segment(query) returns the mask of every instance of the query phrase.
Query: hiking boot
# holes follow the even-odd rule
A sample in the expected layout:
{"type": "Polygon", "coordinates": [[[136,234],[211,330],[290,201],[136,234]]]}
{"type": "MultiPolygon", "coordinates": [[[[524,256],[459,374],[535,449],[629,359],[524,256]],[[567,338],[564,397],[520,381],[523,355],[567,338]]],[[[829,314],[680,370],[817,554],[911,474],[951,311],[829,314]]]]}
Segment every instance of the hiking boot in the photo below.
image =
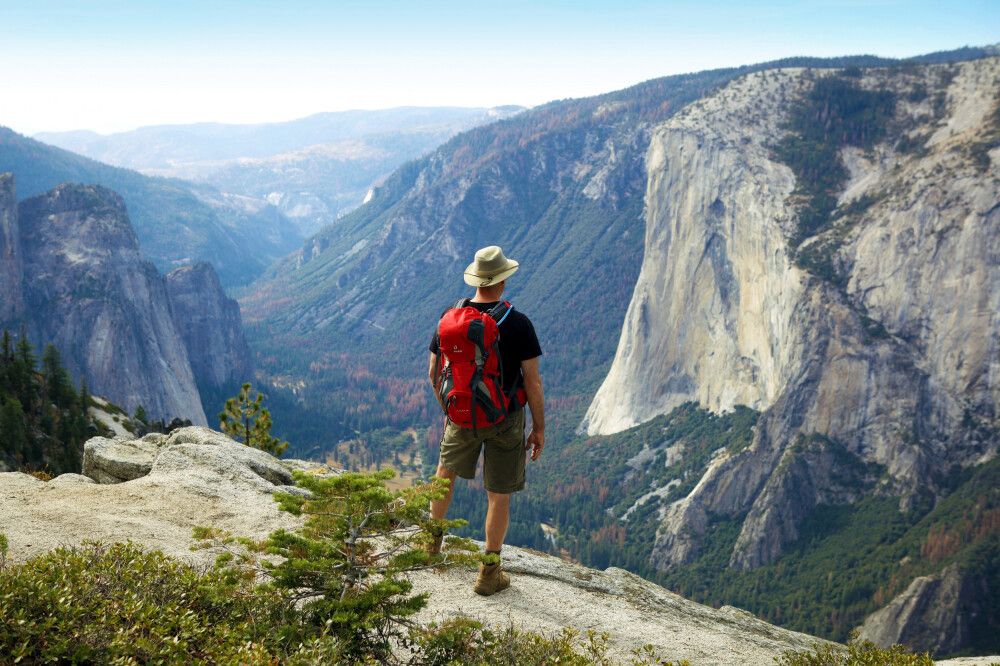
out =
{"type": "Polygon", "coordinates": [[[508,574],[503,571],[499,562],[492,564],[480,564],[479,575],[473,591],[480,595],[488,596],[507,588],[510,584],[510,580],[508,574]]]}

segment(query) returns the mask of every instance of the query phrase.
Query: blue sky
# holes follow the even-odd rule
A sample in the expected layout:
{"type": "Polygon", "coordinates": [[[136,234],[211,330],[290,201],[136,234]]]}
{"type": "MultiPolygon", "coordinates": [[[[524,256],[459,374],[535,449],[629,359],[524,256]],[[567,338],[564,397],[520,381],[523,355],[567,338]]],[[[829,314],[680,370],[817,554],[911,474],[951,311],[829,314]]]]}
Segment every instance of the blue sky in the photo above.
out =
{"type": "Polygon", "coordinates": [[[141,125],[203,121],[254,122],[285,120],[321,111],[410,105],[534,105],[554,99],[584,96],[621,88],[656,76],[764,61],[792,55],[826,56],[865,53],[899,57],[956,47],[1000,42],[1000,0],[950,1],[859,0],[739,2],[605,1],[586,0],[481,2],[374,0],[359,2],[288,0],[279,2],[108,0],[0,0],[0,123],[23,133],[84,128],[103,132],[127,130],[141,125]]]}

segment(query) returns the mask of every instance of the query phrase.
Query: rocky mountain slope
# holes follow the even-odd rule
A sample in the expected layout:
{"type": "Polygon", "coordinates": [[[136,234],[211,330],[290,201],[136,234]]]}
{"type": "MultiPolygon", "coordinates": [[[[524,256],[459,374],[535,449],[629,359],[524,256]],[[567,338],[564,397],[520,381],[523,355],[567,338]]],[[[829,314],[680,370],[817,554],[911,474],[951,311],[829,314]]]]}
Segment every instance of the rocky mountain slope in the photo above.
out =
{"type": "Polygon", "coordinates": [[[209,388],[230,388],[253,377],[251,355],[244,336],[239,305],[227,296],[214,269],[204,261],[193,265],[175,269],[166,275],[166,285],[178,332],[183,340],[194,375],[200,385],[209,388]]]}
{"type": "Polygon", "coordinates": [[[109,166],[17,134],[0,126],[0,172],[12,172],[17,175],[19,197],[24,198],[39,195],[65,182],[96,184],[118,192],[124,200],[144,254],[163,272],[201,260],[211,262],[225,285],[245,284],[262,272],[268,264],[295,248],[302,241],[299,232],[275,207],[261,200],[222,193],[208,185],[196,185],[173,179],[153,178],[125,169],[109,166]]]}
{"type": "Polygon", "coordinates": [[[319,234],[240,295],[253,345],[258,351],[261,368],[281,385],[293,384],[319,408],[359,430],[390,424],[404,427],[431,417],[419,351],[441,309],[466,291],[460,275],[476,248],[497,242],[524,267],[510,283],[509,298],[535,321],[545,353],[546,378],[554,396],[573,411],[560,414],[575,422],[608,371],[642,261],[647,150],[653,128],[693,101],[746,72],[781,66],[889,65],[897,61],[862,57],[829,60],[805,59],[656,79],[621,91],[586,99],[555,102],[459,135],[426,158],[400,168],[372,193],[371,201],[319,234]]]}
{"type": "MultiPolygon", "coordinates": [[[[46,483],[20,472],[0,474],[0,519],[14,561],[87,539],[118,541],[126,539],[185,559],[209,563],[215,556],[211,551],[191,551],[193,527],[208,524],[259,539],[274,529],[296,527],[295,518],[279,512],[270,494],[288,488],[291,468],[318,467],[299,461],[279,461],[262,452],[238,444],[219,433],[201,428],[182,428],[168,436],[153,434],[138,440],[94,438],[87,443],[83,474],[66,474],[46,483]]],[[[775,627],[735,608],[712,609],[686,600],[622,570],[595,571],[548,556],[512,548],[505,551],[513,578],[512,589],[489,599],[476,596],[470,588],[474,572],[458,569],[415,576],[415,591],[430,591],[430,603],[417,620],[439,620],[463,614],[500,627],[509,622],[536,631],[557,631],[564,626],[610,632],[613,658],[625,660],[631,650],[650,642],[662,655],[699,664],[737,663],[770,664],[782,651],[810,649],[819,639],[775,627]]]]}
{"type": "Polygon", "coordinates": [[[15,205],[13,176],[5,174],[0,177],[4,245],[0,249],[3,256],[19,258],[3,268],[4,315],[0,325],[15,331],[24,329],[35,344],[53,343],[61,350],[64,363],[76,381],[85,380],[91,390],[132,411],[142,404],[151,418],[186,418],[203,425],[206,421],[196,381],[211,385],[245,375],[249,364],[237,305],[226,297],[212,269],[206,265],[180,269],[165,279],[141,253],[121,196],[99,186],[65,185],[15,205]]]}
{"type": "MultiPolygon", "coordinates": [[[[746,449],[719,452],[704,469],[692,492],[661,509],[662,520],[650,561],[663,571],[698,559],[713,520],[736,520],[741,529],[728,557],[731,568],[751,570],[774,561],[800,537],[800,528],[816,507],[852,504],[869,495],[896,497],[903,512],[940,499],[953,489],[952,477],[995,458],[1000,442],[998,360],[1000,353],[1000,158],[999,59],[991,58],[956,65],[826,73],[793,69],[748,75],[687,109],[655,131],[649,150],[644,259],[612,366],[589,408],[583,427],[592,434],[617,432],[693,400],[715,411],[745,404],[763,412],[746,449]],[[783,163],[796,109],[820,102],[815,122],[834,126],[835,158],[845,173],[827,217],[816,227],[806,227],[806,213],[816,208],[801,163],[783,163]],[[848,109],[877,141],[851,141],[850,119],[837,128],[836,107],[844,98],[863,107],[848,109]],[[875,105],[888,101],[892,110],[879,122],[875,105]],[[835,90],[842,96],[819,101],[816,90],[835,90]]],[[[922,629],[942,639],[919,647],[946,652],[965,645],[950,627],[933,625],[944,613],[922,629]]],[[[876,627],[894,613],[884,611],[865,625],[870,636],[887,636],[894,631],[876,627]]],[[[818,154],[829,146],[809,145],[818,154]]],[[[997,592],[979,594],[980,603],[997,592]]]]}
{"type": "Polygon", "coordinates": [[[323,113],[287,122],[244,125],[209,123],[147,127],[107,136],[88,132],[41,133],[34,138],[100,161],[154,175],[182,178],[207,183],[225,192],[272,203],[305,234],[311,234],[362,203],[367,191],[401,164],[429,152],[459,132],[521,112],[521,107],[475,108],[405,107],[385,110],[323,113]]]}
{"type": "Polygon", "coordinates": [[[846,146],[842,156],[853,171],[839,201],[843,209],[866,196],[864,211],[803,242],[804,249],[823,244],[838,272],[832,280],[796,265],[786,239],[795,233],[794,174],[768,154],[768,145],[780,138],[782,114],[814,82],[809,74],[787,71],[747,76],[658,130],[650,149],[646,252],[614,365],[589,410],[586,425],[591,432],[612,432],[693,399],[717,411],[742,403],[766,411],[749,451],[716,461],[695,493],[670,508],[657,556],[667,566],[689,560],[706,513],[748,514],[732,565],[751,568],[772,560],[795,535],[795,524],[811,506],[850,496],[828,469],[817,478],[817,463],[839,445],[858,460],[885,468],[885,490],[902,493],[905,503],[921,492],[933,492],[950,465],[970,466],[995,456],[998,442],[990,436],[1000,402],[1000,384],[991,378],[998,351],[1000,299],[1000,189],[994,164],[981,169],[971,156],[972,147],[997,129],[995,91],[1000,83],[1000,59],[986,59],[949,69],[921,68],[910,74],[870,70],[858,85],[892,90],[903,99],[897,111],[907,136],[922,140],[920,154],[901,154],[885,143],[866,154],[846,146]],[[934,117],[928,99],[910,102],[905,95],[937,83],[946,96],[944,117],[934,117]],[[833,441],[794,444],[817,434],[833,441]]]}

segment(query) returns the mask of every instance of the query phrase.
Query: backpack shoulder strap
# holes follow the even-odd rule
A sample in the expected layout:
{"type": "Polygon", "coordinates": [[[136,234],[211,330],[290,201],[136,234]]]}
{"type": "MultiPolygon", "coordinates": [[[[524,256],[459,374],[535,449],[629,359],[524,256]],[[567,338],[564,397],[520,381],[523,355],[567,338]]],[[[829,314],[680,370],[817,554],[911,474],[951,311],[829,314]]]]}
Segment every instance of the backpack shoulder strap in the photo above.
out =
{"type": "Polygon", "coordinates": [[[498,326],[506,319],[513,307],[509,301],[501,301],[492,309],[488,313],[494,320],[498,326]]]}
{"type": "Polygon", "coordinates": [[[461,298],[453,305],[451,309],[461,308],[466,306],[467,304],[468,299],[466,298],[461,298]]]}

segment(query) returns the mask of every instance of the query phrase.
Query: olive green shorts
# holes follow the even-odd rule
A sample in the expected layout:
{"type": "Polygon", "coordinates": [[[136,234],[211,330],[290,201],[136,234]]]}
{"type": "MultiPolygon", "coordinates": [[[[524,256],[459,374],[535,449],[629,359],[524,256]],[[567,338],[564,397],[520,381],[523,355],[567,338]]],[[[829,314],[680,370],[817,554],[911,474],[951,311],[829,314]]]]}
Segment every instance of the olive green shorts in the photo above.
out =
{"type": "Polygon", "coordinates": [[[524,431],[525,423],[524,408],[510,414],[499,424],[475,430],[458,426],[448,420],[440,445],[440,464],[464,478],[473,480],[481,449],[484,457],[484,487],[491,492],[507,494],[522,490],[525,484],[525,473],[526,457],[524,431]]]}

